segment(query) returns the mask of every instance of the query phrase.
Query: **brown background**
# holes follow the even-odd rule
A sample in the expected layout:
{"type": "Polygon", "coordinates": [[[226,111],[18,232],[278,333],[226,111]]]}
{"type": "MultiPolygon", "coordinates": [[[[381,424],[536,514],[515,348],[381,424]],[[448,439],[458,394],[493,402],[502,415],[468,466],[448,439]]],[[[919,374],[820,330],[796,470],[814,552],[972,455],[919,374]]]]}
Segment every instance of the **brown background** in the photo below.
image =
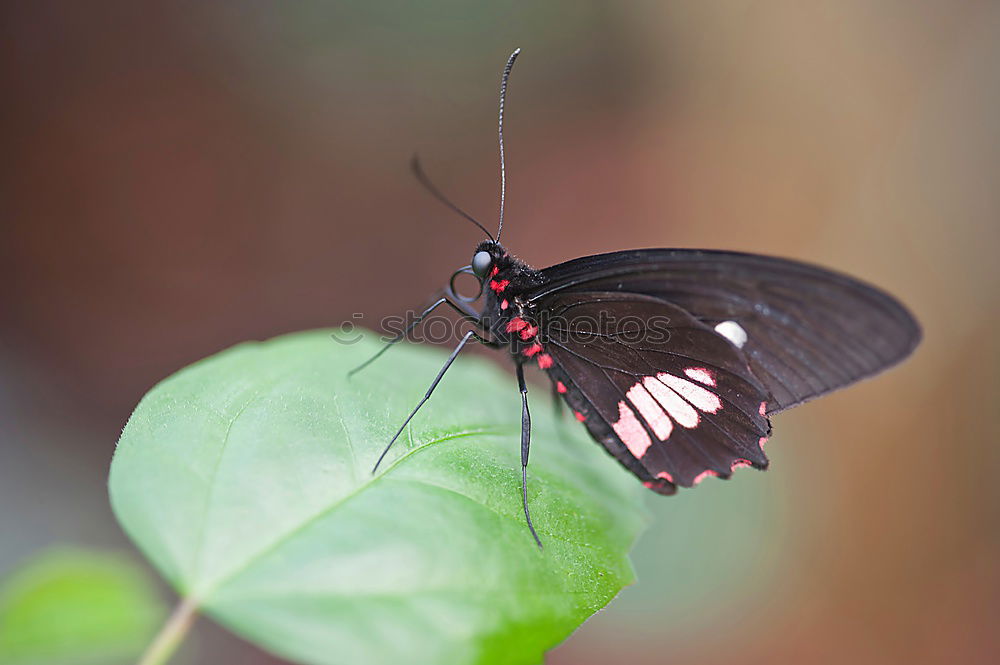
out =
{"type": "MultiPolygon", "coordinates": [[[[982,662],[997,652],[998,460],[998,216],[1000,212],[1000,3],[973,0],[792,2],[380,2],[61,2],[4,3],[0,12],[0,174],[0,572],[52,542],[128,548],[107,507],[105,477],[115,439],[132,406],[152,383],[187,363],[242,340],[337,323],[360,311],[373,326],[382,316],[414,307],[470,256],[475,229],[435,205],[408,176],[407,159],[417,149],[436,180],[481,219],[495,219],[498,182],[494,142],[496,78],[512,46],[525,49],[512,83],[508,120],[509,192],[506,243],[532,264],[545,265],[586,253],[641,246],[703,246],[773,253],[838,267],[881,285],[910,305],[925,326],[925,342],[911,361],[885,376],[776,419],[772,471],[700,489],[677,501],[649,499],[657,520],[635,554],[641,581],[553,653],[551,663],[982,662]],[[732,518],[747,499],[761,508],[756,521],[732,518]]],[[[187,658],[199,662],[279,663],[203,621],[187,658]]]]}

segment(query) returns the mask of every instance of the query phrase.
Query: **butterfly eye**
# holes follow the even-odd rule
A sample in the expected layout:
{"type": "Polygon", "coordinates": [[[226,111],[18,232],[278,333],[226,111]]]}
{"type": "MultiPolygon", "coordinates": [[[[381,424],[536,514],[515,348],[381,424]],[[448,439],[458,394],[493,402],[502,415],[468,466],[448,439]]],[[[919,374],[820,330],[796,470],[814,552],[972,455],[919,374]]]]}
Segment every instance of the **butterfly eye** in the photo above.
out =
{"type": "Polygon", "coordinates": [[[490,253],[486,251],[479,251],[473,257],[471,266],[475,275],[481,279],[485,278],[492,264],[493,259],[490,253]]]}

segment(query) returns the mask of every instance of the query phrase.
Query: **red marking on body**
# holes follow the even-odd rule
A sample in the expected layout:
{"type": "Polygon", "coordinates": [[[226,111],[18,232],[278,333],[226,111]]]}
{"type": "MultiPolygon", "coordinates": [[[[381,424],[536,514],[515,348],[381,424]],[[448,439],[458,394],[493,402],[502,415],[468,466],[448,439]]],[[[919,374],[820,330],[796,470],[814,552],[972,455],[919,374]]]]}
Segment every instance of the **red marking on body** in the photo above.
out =
{"type": "Polygon", "coordinates": [[[523,351],[524,355],[528,357],[531,357],[538,353],[542,351],[542,345],[536,342],[523,351]]]}
{"type": "Polygon", "coordinates": [[[716,387],[716,381],[713,373],[709,370],[703,367],[691,367],[684,370],[685,374],[690,378],[701,383],[712,387],[716,387]]]}
{"type": "Polygon", "coordinates": [[[509,305],[508,301],[505,299],[501,302],[500,306],[501,310],[504,310],[508,309],[509,305]]]}
{"type": "Polygon", "coordinates": [[[672,476],[668,472],[662,471],[657,474],[657,478],[661,478],[668,481],[669,482],[673,483],[674,481],[672,476]]]}
{"type": "Polygon", "coordinates": [[[521,329],[520,334],[521,338],[526,341],[536,335],[538,331],[538,327],[534,325],[528,324],[521,329]]]}
{"type": "Polygon", "coordinates": [[[491,272],[491,277],[495,277],[499,272],[499,267],[495,265],[494,266],[491,272]]]}
{"type": "Polygon", "coordinates": [[[576,411],[575,410],[574,414],[577,420],[581,422],[583,422],[586,420],[586,416],[581,413],[582,412],[576,411]]]}
{"type": "Polygon", "coordinates": [[[763,400],[760,404],[759,409],[759,414],[762,416],[766,416],[766,407],[767,403],[763,400]]]}
{"type": "Polygon", "coordinates": [[[499,281],[495,280],[491,280],[490,285],[491,289],[498,293],[504,291],[509,284],[509,280],[504,279],[499,281]]]}
{"type": "Polygon", "coordinates": [[[764,444],[768,441],[768,437],[760,437],[759,442],[759,446],[762,452],[764,449],[764,444]]]}
{"type": "Polygon", "coordinates": [[[716,478],[719,474],[715,470],[707,469],[696,476],[693,481],[693,484],[696,485],[703,481],[706,478],[710,476],[715,476],[716,478]]]}
{"type": "Polygon", "coordinates": [[[539,368],[544,370],[552,367],[554,361],[550,355],[544,353],[538,356],[537,361],[539,368]]]}
{"type": "Polygon", "coordinates": [[[557,381],[556,385],[556,389],[559,394],[564,394],[567,392],[567,388],[561,381],[557,381]]]}
{"type": "Polygon", "coordinates": [[[739,468],[744,468],[752,466],[751,461],[744,459],[738,459],[733,461],[731,465],[731,471],[734,471],[739,468]]]}
{"type": "Polygon", "coordinates": [[[513,332],[521,330],[530,324],[526,321],[519,317],[513,317],[508,323],[506,327],[506,332],[513,332]]]}

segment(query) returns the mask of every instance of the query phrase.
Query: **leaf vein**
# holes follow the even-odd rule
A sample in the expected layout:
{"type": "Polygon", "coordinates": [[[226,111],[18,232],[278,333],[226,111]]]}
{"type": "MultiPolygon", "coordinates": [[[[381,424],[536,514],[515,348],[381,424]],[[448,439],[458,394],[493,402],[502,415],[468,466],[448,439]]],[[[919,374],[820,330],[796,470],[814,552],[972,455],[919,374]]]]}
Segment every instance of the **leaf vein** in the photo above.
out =
{"type": "Polygon", "coordinates": [[[217,581],[213,585],[197,594],[199,603],[217,589],[240,575],[267,554],[277,549],[296,535],[349,500],[355,497],[387,475],[407,458],[434,445],[459,438],[481,434],[493,434],[497,432],[487,429],[479,429],[453,433],[427,442],[414,449],[410,450],[389,465],[384,472],[366,481],[350,492],[301,522],[278,537],[271,543],[247,558],[244,563],[227,574],[217,581]]]}
{"type": "Polygon", "coordinates": [[[204,518],[198,534],[198,542],[192,562],[194,566],[193,579],[199,579],[202,568],[206,535],[211,512],[211,507],[214,500],[215,490],[217,486],[216,479],[228,446],[232,430],[236,422],[242,415],[259,397],[265,391],[261,389],[253,393],[247,401],[233,416],[227,426],[222,445],[215,463],[208,477],[208,495],[206,499],[204,518]]]}

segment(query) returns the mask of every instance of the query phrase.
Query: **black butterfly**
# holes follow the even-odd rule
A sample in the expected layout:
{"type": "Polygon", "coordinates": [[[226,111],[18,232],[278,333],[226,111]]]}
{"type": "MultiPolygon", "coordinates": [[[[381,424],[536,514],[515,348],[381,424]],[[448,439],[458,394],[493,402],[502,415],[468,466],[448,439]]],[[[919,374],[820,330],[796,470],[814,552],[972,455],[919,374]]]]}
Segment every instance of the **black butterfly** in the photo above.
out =
{"type": "Polygon", "coordinates": [[[501,203],[500,226],[495,239],[482,225],[442,197],[414,162],[415,174],[436,197],[481,228],[490,239],[477,245],[470,265],[457,270],[439,298],[390,344],[401,339],[437,306],[449,305],[475,326],[461,340],[422,399],[378,459],[376,469],[400,433],[431,394],[461,349],[473,339],[494,348],[507,348],[513,357],[522,400],[522,495],[527,525],[540,547],[528,510],[526,471],[530,439],[530,420],[523,366],[534,363],[548,374],[555,390],[598,443],[653,491],[666,496],[711,476],[726,478],[738,467],[767,468],[763,446],[771,431],[769,416],[879,372],[907,357],[921,339],[918,323],[900,303],[882,291],[844,275],[786,259],[726,251],[679,249],[643,249],[588,256],[536,271],[510,254],[499,242],[503,219],[503,108],[508,78],[519,49],[509,57],[501,79],[500,110],[501,203]],[[472,274],[480,281],[480,293],[471,299],[455,292],[455,277],[472,274]],[[471,305],[485,295],[480,311],[471,305]]]}

